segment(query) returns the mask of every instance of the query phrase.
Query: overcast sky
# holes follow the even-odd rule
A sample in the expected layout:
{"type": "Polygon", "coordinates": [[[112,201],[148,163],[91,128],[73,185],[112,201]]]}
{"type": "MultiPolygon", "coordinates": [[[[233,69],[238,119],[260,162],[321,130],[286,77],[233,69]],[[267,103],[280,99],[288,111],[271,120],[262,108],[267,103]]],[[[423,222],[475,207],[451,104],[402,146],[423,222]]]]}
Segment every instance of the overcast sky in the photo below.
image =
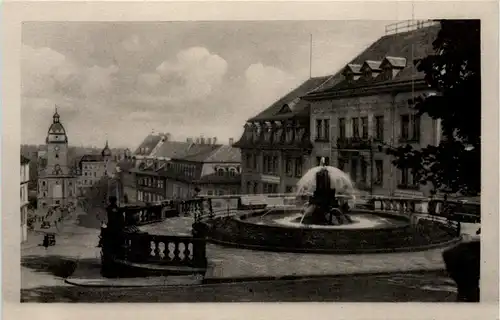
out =
{"type": "Polygon", "coordinates": [[[189,136],[218,137],[219,141],[227,142],[230,137],[239,139],[245,120],[265,108],[309,77],[309,60],[310,34],[313,35],[312,76],[319,76],[334,73],[353,57],[384,34],[384,27],[389,21],[305,22],[208,22],[128,23],[35,22],[23,24],[22,68],[22,143],[43,143],[56,104],[69,137],[70,145],[102,146],[108,137],[111,147],[136,147],[150,131],[171,133],[174,139],[183,140],[189,136]]]}

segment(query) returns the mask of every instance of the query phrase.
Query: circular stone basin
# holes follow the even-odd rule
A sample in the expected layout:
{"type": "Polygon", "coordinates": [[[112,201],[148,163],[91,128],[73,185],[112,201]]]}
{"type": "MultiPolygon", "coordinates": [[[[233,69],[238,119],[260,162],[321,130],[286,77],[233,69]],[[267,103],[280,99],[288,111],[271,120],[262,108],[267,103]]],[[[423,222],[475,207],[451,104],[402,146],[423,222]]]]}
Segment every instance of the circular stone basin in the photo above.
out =
{"type": "Polygon", "coordinates": [[[208,226],[208,240],[219,244],[257,250],[343,254],[350,253],[366,253],[412,251],[424,250],[453,243],[459,240],[457,232],[450,226],[437,222],[420,219],[416,225],[411,225],[409,216],[395,215],[383,212],[368,212],[362,211],[349,213],[354,223],[342,225],[319,225],[301,224],[302,212],[301,208],[273,208],[250,212],[246,211],[231,217],[220,217],[205,222],[208,226]]]}

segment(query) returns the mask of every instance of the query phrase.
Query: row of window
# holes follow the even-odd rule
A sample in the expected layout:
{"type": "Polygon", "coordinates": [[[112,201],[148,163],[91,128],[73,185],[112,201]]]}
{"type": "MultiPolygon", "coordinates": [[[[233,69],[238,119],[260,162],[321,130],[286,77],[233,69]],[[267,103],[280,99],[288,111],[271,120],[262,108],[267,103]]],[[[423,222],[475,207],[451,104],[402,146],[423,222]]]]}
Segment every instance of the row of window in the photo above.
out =
{"type": "MultiPolygon", "coordinates": [[[[302,157],[288,157],[284,160],[285,166],[285,172],[287,176],[301,177],[302,175],[303,160],[302,157]]],[[[279,157],[271,155],[262,155],[262,172],[265,174],[279,174],[279,157]]],[[[258,170],[258,165],[259,155],[253,154],[246,154],[245,164],[248,169],[258,170]]]]}
{"type": "MultiPolygon", "coordinates": [[[[246,193],[249,194],[261,194],[259,193],[268,194],[278,194],[279,192],[279,185],[277,184],[266,183],[262,183],[262,192],[259,191],[259,187],[260,183],[259,182],[255,182],[249,181],[246,185],[246,193]]],[[[294,192],[295,188],[294,186],[286,186],[286,193],[290,193],[294,192]]]]}
{"type": "MultiPolygon", "coordinates": [[[[46,182],[47,181],[42,181],[41,184],[42,187],[45,187],[47,185],[46,182]]],[[[73,185],[71,181],[69,183],[68,181],[68,186],[71,187],[73,185]]],[[[56,184],[60,184],[60,182],[58,181],[56,181],[56,184]]]]}
{"type": "MultiPolygon", "coordinates": [[[[226,191],[222,189],[217,189],[213,190],[207,190],[207,195],[210,196],[222,196],[226,195],[226,191]]],[[[229,192],[230,195],[234,195],[238,194],[238,190],[236,189],[230,189],[229,192]]]]}
{"type": "Polygon", "coordinates": [[[230,176],[236,176],[237,173],[240,173],[240,167],[235,168],[235,167],[224,168],[220,167],[218,168],[216,168],[217,175],[220,176],[225,176],[226,174],[230,176]]]}
{"type": "Polygon", "coordinates": [[[143,202],[154,202],[161,201],[165,200],[165,197],[163,195],[149,192],[141,191],[143,190],[138,190],[137,193],[137,200],[143,202]]]}
{"type": "Polygon", "coordinates": [[[163,189],[165,186],[165,180],[160,178],[154,177],[140,177],[136,180],[138,181],[138,185],[143,186],[156,188],[163,189]]]}
{"type": "Polygon", "coordinates": [[[275,125],[267,125],[253,124],[246,127],[245,138],[248,140],[252,140],[257,141],[263,137],[266,142],[282,142],[291,143],[295,141],[301,141],[304,137],[304,133],[306,132],[306,128],[302,126],[288,126],[287,125],[285,129],[281,124],[275,125]]]}
{"type": "MultiPolygon", "coordinates": [[[[420,137],[420,116],[416,115],[405,114],[400,116],[400,135],[402,141],[419,141],[420,137]]],[[[351,123],[352,129],[351,133],[353,138],[369,139],[369,134],[368,117],[364,117],[357,117],[351,118],[351,123]]],[[[330,119],[316,119],[316,141],[330,141],[330,119]]],[[[374,116],[374,128],[373,137],[375,140],[382,141],[384,140],[384,116],[374,116]]],[[[346,132],[346,118],[338,118],[338,135],[339,139],[345,139],[347,135],[346,132]]]]}

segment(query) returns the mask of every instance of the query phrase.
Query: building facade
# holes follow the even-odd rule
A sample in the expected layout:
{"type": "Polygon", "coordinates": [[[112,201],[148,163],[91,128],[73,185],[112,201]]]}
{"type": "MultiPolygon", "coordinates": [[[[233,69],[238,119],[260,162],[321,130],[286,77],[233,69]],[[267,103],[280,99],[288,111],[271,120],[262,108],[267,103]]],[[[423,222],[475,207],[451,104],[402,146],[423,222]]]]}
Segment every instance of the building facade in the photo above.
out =
{"type": "Polygon", "coordinates": [[[313,151],[313,156],[316,160],[324,156],[329,163],[349,173],[358,190],[366,193],[388,195],[423,195],[430,191],[418,184],[418,178],[409,170],[398,170],[392,163],[392,158],[385,154],[385,148],[409,144],[416,148],[439,144],[441,128],[440,122],[424,115],[420,117],[409,103],[415,98],[433,94],[427,86],[422,74],[417,71],[412,60],[421,58],[432,52],[432,42],[437,35],[438,27],[432,26],[383,37],[350,63],[323,88],[303,98],[311,102],[311,120],[313,151]]]}
{"type": "Polygon", "coordinates": [[[38,181],[38,189],[37,194],[38,208],[46,208],[47,206],[60,205],[77,204],[77,181],[76,177],[68,165],[68,137],[64,127],[60,121],[60,117],[56,109],[53,117],[53,121],[49,128],[46,139],[46,150],[44,155],[45,161],[45,165],[39,174],[38,181]]]}
{"type": "Polygon", "coordinates": [[[21,242],[25,242],[27,239],[27,232],[28,210],[29,201],[28,198],[28,185],[30,181],[30,163],[29,159],[21,155],[20,164],[20,206],[21,238],[21,242]]]}
{"type": "Polygon", "coordinates": [[[229,145],[216,144],[217,138],[203,139],[188,139],[184,142],[171,140],[170,135],[162,134],[156,134],[147,136],[127,163],[119,164],[122,169],[121,178],[122,192],[127,195],[129,202],[153,202],[168,199],[184,199],[191,198],[199,194],[209,195],[220,194],[229,194],[239,192],[241,183],[240,176],[241,155],[239,150],[229,145]],[[229,178],[224,182],[221,176],[229,178]]]}
{"type": "Polygon", "coordinates": [[[117,158],[113,156],[106,140],[105,146],[100,154],[88,154],[83,156],[78,163],[78,195],[83,196],[87,190],[99,181],[105,176],[112,177],[115,173],[116,167],[117,161],[116,163],[117,158]]]}
{"type": "Polygon", "coordinates": [[[241,149],[242,157],[242,179],[241,191],[246,194],[287,193],[294,192],[298,181],[311,166],[311,160],[312,146],[310,138],[310,103],[300,98],[311,91],[320,89],[327,81],[329,77],[319,77],[310,79],[256,116],[248,120],[245,126],[243,134],[235,146],[241,149]]]}
{"type": "Polygon", "coordinates": [[[406,194],[419,195],[427,191],[416,183],[417,177],[407,170],[397,170],[392,164],[392,159],[385,154],[385,148],[409,144],[416,147],[439,144],[441,123],[426,116],[417,116],[408,101],[417,96],[433,94],[428,88],[421,73],[417,72],[412,60],[434,53],[432,44],[439,31],[439,25],[418,22],[409,31],[399,28],[400,32],[384,36],[375,42],[338,72],[330,76],[310,79],[247,122],[243,135],[236,144],[242,151],[242,192],[250,194],[267,193],[292,193],[296,184],[304,172],[320,163],[323,156],[327,165],[333,165],[350,174],[360,192],[376,194],[406,194]]]}

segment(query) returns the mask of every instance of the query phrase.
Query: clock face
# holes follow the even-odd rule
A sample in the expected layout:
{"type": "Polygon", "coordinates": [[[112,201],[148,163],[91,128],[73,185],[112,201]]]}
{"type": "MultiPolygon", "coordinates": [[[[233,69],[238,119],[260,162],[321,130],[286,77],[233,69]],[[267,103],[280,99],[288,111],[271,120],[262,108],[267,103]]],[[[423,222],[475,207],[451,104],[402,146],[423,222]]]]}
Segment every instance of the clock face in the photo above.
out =
{"type": "Polygon", "coordinates": [[[55,151],[59,151],[59,147],[57,145],[54,149],[55,151]]]}

